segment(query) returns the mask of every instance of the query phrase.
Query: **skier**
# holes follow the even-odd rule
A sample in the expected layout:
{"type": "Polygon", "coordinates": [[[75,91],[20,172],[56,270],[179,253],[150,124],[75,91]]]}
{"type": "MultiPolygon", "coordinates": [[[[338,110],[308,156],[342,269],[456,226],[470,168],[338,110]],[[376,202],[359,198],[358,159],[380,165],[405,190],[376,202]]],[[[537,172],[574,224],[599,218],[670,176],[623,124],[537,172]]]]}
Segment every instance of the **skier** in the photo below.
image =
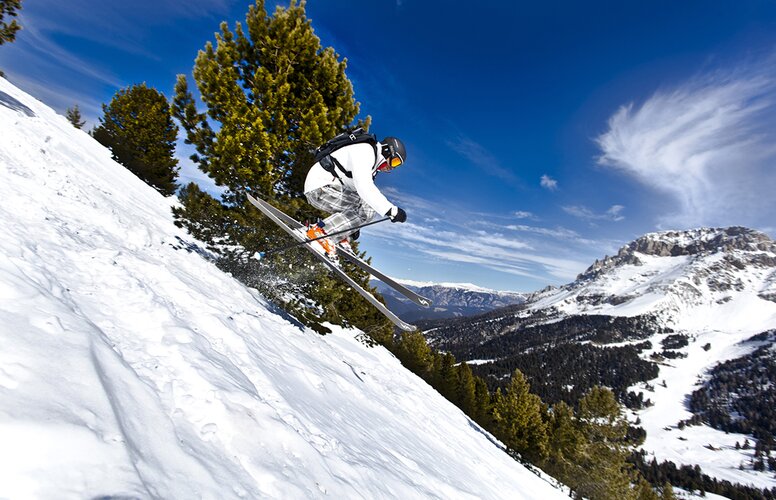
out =
{"type": "MultiPolygon", "coordinates": [[[[387,137],[380,141],[355,143],[346,145],[325,156],[312,166],[305,180],[304,193],[309,203],[317,209],[333,214],[323,220],[308,227],[305,235],[311,239],[369,222],[377,214],[384,214],[393,222],[406,222],[406,212],[389,201],[375,185],[374,180],[378,172],[389,172],[406,162],[406,150],[403,142],[394,137],[387,137]]],[[[317,241],[330,257],[336,257],[336,246],[328,237],[317,241]]],[[[344,234],[340,244],[346,248],[350,247],[350,242],[358,238],[358,229],[344,234]]]]}

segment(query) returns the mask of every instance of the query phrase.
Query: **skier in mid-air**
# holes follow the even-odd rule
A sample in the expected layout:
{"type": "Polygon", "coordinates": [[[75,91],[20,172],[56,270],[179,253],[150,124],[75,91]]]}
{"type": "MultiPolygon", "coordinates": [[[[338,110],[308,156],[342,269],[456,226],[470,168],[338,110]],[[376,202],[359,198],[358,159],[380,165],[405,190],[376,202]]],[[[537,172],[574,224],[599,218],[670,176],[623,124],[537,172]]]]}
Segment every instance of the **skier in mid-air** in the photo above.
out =
{"type": "MultiPolygon", "coordinates": [[[[405,222],[407,218],[405,211],[389,201],[374,184],[374,179],[378,172],[389,172],[406,161],[406,150],[404,144],[394,136],[380,140],[360,129],[340,134],[318,148],[314,153],[314,163],[306,178],[304,190],[307,199],[311,205],[331,215],[319,223],[306,226],[265,201],[247,192],[247,199],[266,216],[296,240],[295,244],[279,249],[283,250],[300,245],[306,245],[333,274],[358,293],[404,332],[417,329],[400,318],[345,272],[340,266],[340,257],[389,286],[412,302],[422,307],[430,307],[433,302],[395,280],[350,251],[337,252],[337,248],[349,250],[349,241],[358,238],[358,226],[368,225],[375,214],[383,214],[393,222],[405,222]],[[331,238],[344,236],[345,240],[335,243],[331,238]]],[[[257,252],[260,258],[267,253],[257,252]]],[[[373,224],[385,219],[370,222],[373,224]]]]}
{"type": "MultiPolygon", "coordinates": [[[[362,225],[373,219],[376,214],[383,214],[393,222],[405,222],[407,217],[405,211],[389,201],[375,185],[374,180],[378,173],[391,171],[406,162],[406,149],[402,141],[394,137],[386,137],[379,142],[375,140],[349,143],[321,157],[311,168],[306,178],[304,189],[304,194],[311,205],[331,215],[316,224],[310,225],[306,230],[306,236],[311,239],[362,225]]],[[[336,244],[329,238],[324,238],[317,241],[326,253],[332,257],[336,255],[336,244]]],[[[350,242],[358,238],[358,229],[336,236],[343,239],[338,243],[348,249],[350,242]]]]}

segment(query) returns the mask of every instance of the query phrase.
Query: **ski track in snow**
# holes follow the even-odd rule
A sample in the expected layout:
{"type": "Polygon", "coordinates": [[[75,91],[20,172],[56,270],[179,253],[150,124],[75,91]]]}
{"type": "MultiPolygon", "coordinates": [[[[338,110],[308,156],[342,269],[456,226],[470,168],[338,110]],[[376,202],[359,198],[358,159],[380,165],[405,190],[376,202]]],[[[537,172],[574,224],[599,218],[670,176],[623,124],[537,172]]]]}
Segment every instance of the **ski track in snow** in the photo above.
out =
{"type": "Polygon", "coordinates": [[[560,498],[564,494],[508,457],[483,430],[402,366],[383,348],[366,348],[354,339],[356,332],[337,329],[325,338],[269,311],[270,305],[196,254],[180,249],[179,241],[197,243],[173,225],[170,210],[175,198],[164,198],[111,159],[108,151],[51,110],[0,78],[0,91],[24,104],[34,116],[0,105],[0,252],[0,498],[92,498],[112,495],[130,498],[560,498]]]}

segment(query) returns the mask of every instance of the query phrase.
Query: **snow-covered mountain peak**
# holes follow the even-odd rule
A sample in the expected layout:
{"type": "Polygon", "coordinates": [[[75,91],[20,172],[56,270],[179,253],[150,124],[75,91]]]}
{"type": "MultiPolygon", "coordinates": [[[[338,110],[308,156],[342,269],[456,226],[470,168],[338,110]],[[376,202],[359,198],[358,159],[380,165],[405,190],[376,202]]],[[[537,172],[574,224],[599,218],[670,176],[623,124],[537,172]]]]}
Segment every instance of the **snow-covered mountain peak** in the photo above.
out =
{"type": "Polygon", "coordinates": [[[702,228],[683,231],[669,231],[649,233],[620,248],[615,256],[607,256],[602,260],[598,260],[584,272],[578,276],[578,280],[590,280],[615,267],[629,264],[638,265],[642,263],[638,255],[662,257],[688,256],[701,257],[719,253],[734,255],[736,250],[747,253],[750,258],[745,262],[757,265],[773,266],[776,261],[776,243],[764,233],[744,227],[736,226],[724,228],[702,228]]]}
{"type": "MultiPolygon", "coordinates": [[[[561,314],[608,314],[622,316],[653,314],[674,325],[692,318],[703,316],[699,308],[728,304],[736,316],[748,309],[742,304],[759,301],[776,302],[776,243],[764,233],[742,227],[711,229],[706,228],[684,231],[672,231],[648,234],[622,247],[617,254],[597,261],[573,282],[557,289],[547,289],[533,295],[529,301],[529,308],[553,310],[561,314]]],[[[772,314],[769,307],[758,309],[768,316],[772,314]]]]}

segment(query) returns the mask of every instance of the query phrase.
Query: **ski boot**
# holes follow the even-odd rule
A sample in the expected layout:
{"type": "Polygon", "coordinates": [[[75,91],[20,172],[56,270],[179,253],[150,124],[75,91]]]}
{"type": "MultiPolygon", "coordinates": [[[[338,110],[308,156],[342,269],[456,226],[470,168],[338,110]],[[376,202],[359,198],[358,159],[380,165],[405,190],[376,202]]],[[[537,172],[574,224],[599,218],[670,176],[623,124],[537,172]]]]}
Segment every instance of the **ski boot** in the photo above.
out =
{"type": "Polygon", "coordinates": [[[344,238],[340,240],[337,244],[338,247],[343,249],[351,253],[355,253],[353,249],[352,244],[360,235],[360,231],[356,230],[355,232],[344,238]]]}
{"type": "Polygon", "coordinates": [[[324,223],[320,220],[317,224],[307,225],[306,236],[309,239],[322,238],[310,243],[313,249],[323,254],[331,260],[337,261],[336,246],[329,238],[325,237],[327,232],[323,229],[324,223]]]}

